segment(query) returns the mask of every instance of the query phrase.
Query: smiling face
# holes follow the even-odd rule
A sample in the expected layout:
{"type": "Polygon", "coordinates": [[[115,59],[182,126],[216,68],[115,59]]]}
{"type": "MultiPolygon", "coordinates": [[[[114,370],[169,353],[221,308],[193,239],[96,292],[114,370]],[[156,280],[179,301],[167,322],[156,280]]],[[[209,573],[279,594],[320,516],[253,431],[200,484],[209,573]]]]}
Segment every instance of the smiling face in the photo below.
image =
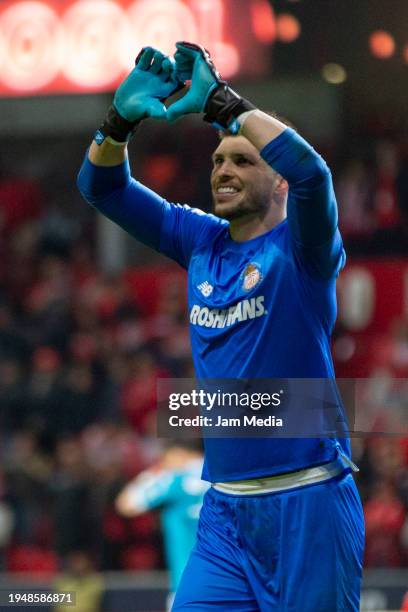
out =
{"type": "Polygon", "coordinates": [[[224,136],[212,157],[213,167],[211,178],[211,182],[214,213],[218,216],[231,221],[247,215],[258,215],[262,217],[270,207],[275,189],[279,181],[279,177],[261,157],[257,149],[243,136],[224,136]]]}

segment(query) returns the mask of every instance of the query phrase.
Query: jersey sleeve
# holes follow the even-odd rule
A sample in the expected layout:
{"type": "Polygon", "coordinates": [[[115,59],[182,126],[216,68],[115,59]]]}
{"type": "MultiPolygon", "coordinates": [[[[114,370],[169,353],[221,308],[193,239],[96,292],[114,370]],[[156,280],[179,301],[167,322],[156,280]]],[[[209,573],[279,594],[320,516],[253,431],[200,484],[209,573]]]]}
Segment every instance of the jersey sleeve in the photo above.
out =
{"type": "Polygon", "coordinates": [[[132,482],[127,486],[127,495],[128,503],[136,513],[141,513],[165,505],[173,501],[177,496],[177,480],[176,475],[168,471],[161,470],[156,472],[150,471],[145,472],[140,475],[132,482]]]}
{"type": "Polygon", "coordinates": [[[295,255],[311,274],[328,279],[336,277],[345,263],[345,255],[341,238],[338,228],[338,214],[331,173],[326,163],[306,141],[289,127],[284,132],[267,145],[261,152],[263,159],[277,172],[288,181],[289,187],[287,210],[288,224],[295,255]]]}
{"type": "Polygon", "coordinates": [[[167,201],[154,192],[131,177],[128,161],[120,165],[109,167],[95,166],[86,156],[78,176],[77,185],[82,195],[87,202],[138,240],[176,261],[187,269],[193,250],[214,237],[222,229],[226,222],[216,217],[185,205],[173,204],[167,201]]]}

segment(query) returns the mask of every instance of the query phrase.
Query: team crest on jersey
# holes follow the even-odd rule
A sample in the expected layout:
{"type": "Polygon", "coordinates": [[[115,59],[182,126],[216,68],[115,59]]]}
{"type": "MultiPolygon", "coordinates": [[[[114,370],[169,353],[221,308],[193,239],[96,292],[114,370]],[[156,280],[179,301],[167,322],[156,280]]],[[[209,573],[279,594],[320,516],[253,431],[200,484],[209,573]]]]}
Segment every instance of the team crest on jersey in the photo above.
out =
{"type": "Polygon", "coordinates": [[[251,262],[246,267],[242,275],[243,278],[242,287],[245,291],[249,291],[258,285],[262,278],[260,267],[257,263],[251,262]]]}

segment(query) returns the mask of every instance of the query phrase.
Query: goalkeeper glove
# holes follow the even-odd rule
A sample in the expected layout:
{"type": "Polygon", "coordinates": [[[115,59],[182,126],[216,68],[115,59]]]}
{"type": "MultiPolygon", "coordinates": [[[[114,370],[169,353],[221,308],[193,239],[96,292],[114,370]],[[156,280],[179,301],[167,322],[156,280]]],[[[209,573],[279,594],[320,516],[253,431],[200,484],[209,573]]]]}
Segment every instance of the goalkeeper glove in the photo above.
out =
{"type": "Polygon", "coordinates": [[[101,144],[108,136],[116,142],[123,143],[129,141],[136,127],[143,119],[150,117],[159,119],[166,117],[166,108],[162,102],[183,86],[176,78],[174,61],[152,47],[145,47],[140,52],[135,61],[135,67],[119,87],[116,92],[111,106],[104,121],[93,137],[97,144],[101,144]]]}
{"type": "Polygon", "coordinates": [[[243,113],[257,108],[247,100],[241,97],[229,87],[227,82],[223,80],[215,67],[207,50],[198,45],[186,42],[178,42],[176,45],[177,51],[175,55],[177,78],[182,82],[191,78],[191,85],[187,93],[167,109],[167,116],[168,120],[174,120],[185,114],[192,113],[205,112],[204,120],[223,130],[228,130],[234,135],[239,131],[240,125],[237,118],[243,113]]]}

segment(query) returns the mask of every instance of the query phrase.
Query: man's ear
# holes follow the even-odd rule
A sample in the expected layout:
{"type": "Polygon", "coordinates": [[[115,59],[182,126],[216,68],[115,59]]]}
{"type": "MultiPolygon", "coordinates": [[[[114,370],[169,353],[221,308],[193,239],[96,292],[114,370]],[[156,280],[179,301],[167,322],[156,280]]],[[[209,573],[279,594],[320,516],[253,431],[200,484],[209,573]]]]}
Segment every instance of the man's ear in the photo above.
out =
{"type": "Polygon", "coordinates": [[[289,187],[288,184],[287,180],[282,177],[283,176],[278,175],[277,185],[276,185],[275,189],[275,193],[278,195],[283,195],[288,192],[289,187]]]}

